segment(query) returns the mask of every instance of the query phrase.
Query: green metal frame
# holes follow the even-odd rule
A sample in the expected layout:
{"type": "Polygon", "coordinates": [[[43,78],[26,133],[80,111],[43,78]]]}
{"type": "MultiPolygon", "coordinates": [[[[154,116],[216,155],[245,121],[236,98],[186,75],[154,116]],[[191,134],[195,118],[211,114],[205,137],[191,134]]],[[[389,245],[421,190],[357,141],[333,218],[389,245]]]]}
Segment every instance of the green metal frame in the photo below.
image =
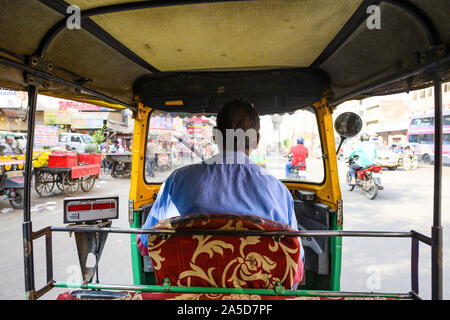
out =
{"type": "MultiPolygon", "coordinates": [[[[138,250],[136,236],[135,234],[131,234],[130,237],[132,265],[133,280],[135,285],[151,285],[156,284],[156,280],[154,274],[150,272],[143,272],[143,258],[138,250]]],[[[131,228],[141,228],[141,225],[137,222],[141,220],[141,211],[134,211],[133,213],[134,217],[133,221],[130,225],[131,228]]]]}
{"type": "Polygon", "coordinates": [[[56,282],[52,285],[58,288],[69,288],[93,290],[115,290],[124,291],[131,288],[133,292],[175,293],[192,293],[215,294],[239,294],[254,295],[277,296],[306,297],[349,297],[360,298],[364,297],[402,299],[412,299],[415,297],[410,293],[378,293],[356,292],[337,292],[321,290],[286,290],[281,287],[276,287],[273,289],[253,289],[231,288],[199,287],[185,287],[171,286],[169,281],[164,285],[141,285],[133,287],[134,288],[121,285],[108,285],[93,283],[84,284],[80,283],[62,282],[56,282]]]}

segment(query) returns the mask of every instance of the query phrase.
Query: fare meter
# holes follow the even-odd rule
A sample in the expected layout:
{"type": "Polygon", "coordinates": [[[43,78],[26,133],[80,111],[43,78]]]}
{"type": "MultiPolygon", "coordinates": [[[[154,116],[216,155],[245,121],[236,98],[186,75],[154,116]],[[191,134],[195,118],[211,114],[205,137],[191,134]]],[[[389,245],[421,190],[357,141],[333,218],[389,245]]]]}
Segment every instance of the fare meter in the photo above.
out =
{"type": "Polygon", "coordinates": [[[64,223],[70,223],[79,224],[85,222],[105,220],[118,219],[119,213],[119,196],[114,197],[92,198],[69,198],[64,200],[64,223]]]}

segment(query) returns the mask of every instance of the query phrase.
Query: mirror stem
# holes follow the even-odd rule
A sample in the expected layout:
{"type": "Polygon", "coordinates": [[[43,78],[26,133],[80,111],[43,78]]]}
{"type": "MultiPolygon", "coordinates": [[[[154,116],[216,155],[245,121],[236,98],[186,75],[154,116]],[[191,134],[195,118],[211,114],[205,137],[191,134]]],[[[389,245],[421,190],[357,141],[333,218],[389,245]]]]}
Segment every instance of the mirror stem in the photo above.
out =
{"type": "Polygon", "coordinates": [[[341,140],[339,145],[336,151],[336,155],[338,155],[340,149],[343,143],[347,138],[343,136],[340,136],[341,140]]]}

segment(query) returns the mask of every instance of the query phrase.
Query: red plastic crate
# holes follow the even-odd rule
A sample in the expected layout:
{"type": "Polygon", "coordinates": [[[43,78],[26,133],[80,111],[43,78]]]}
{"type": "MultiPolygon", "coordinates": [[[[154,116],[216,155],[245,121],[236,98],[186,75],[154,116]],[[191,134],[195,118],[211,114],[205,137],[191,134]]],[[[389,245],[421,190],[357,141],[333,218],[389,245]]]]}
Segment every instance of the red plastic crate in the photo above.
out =
{"type": "Polygon", "coordinates": [[[78,165],[77,158],[77,154],[72,152],[54,152],[49,156],[48,165],[49,167],[53,167],[70,168],[78,165]]]}

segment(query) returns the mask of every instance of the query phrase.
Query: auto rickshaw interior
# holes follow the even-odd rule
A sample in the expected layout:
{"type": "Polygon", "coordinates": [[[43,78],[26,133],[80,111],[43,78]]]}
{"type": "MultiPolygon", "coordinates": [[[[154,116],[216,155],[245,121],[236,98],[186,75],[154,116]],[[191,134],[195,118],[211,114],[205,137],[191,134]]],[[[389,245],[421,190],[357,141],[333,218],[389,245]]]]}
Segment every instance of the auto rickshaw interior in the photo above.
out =
{"type": "MultiPolygon", "coordinates": [[[[261,116],[304,114],[313,128],[317,156],[314,160],[322,174],[303,181],[281,179],[293,194],[300,228],[308,230],[341,231],[343,226],[343,209],[337,169],[336,152],[332,115],[337,105],[345,100],[410,91],[438,84],[449,78],[450,8],[446,1],[432,0],[357,0],[339,1],[327,0],[305,1],[272,0],[262,1],[194,1],[68,0],[0,0],[2,28],[0,35],[0,85],[10,89],[29,91],[29,118],[32,122],[37,93],[117,108],[130,108],[135,118],[129,210],[130,228],[140,228],[162,183],[146,176],[146,157],[148,138],[152,136],[152,115],[165,113],[180,119],[201,118],[212,119],[223,103],[235,97],[245,98],[254,103],[261,116]],[[78,11],[80,24],[75,18],[78,11]]],[[[325,236],[304,236],[307,275],[303,288],[338,290],[341,264],[341,233],[329,233],[325,236]]],[[[134,283],[143,285],[155,282],[145,260],[141,257],[136,247],[136,237],[131,234],[134,283]]],[[[30,195],[25,192],[24,225],[24,239],[31,239],[30,195]]],[[[26,292],[34,292],[31,276],[26,272],[26,292]]],[[[439,220],[435,220],[436,235],[432,237],[439,243],[439,220]]],[[[32,255],[25,259],[26,270],[31,269],[32,255]]],[[[33,125],[29,129],[28,142],[33,140],[33,125]]],[[[439,251],[433,251],[437,268],[439,251]]],[[[417,237],[417,233],[409,233],[402,236],[417,237]]],[[[33,148],[29,146],[26,151],[29,156],[33,148]]],[[[439,275],[434,283],[439,288],[439,275]]],[[[440,188],[435,196],[440,199],[440,188]]]]}

